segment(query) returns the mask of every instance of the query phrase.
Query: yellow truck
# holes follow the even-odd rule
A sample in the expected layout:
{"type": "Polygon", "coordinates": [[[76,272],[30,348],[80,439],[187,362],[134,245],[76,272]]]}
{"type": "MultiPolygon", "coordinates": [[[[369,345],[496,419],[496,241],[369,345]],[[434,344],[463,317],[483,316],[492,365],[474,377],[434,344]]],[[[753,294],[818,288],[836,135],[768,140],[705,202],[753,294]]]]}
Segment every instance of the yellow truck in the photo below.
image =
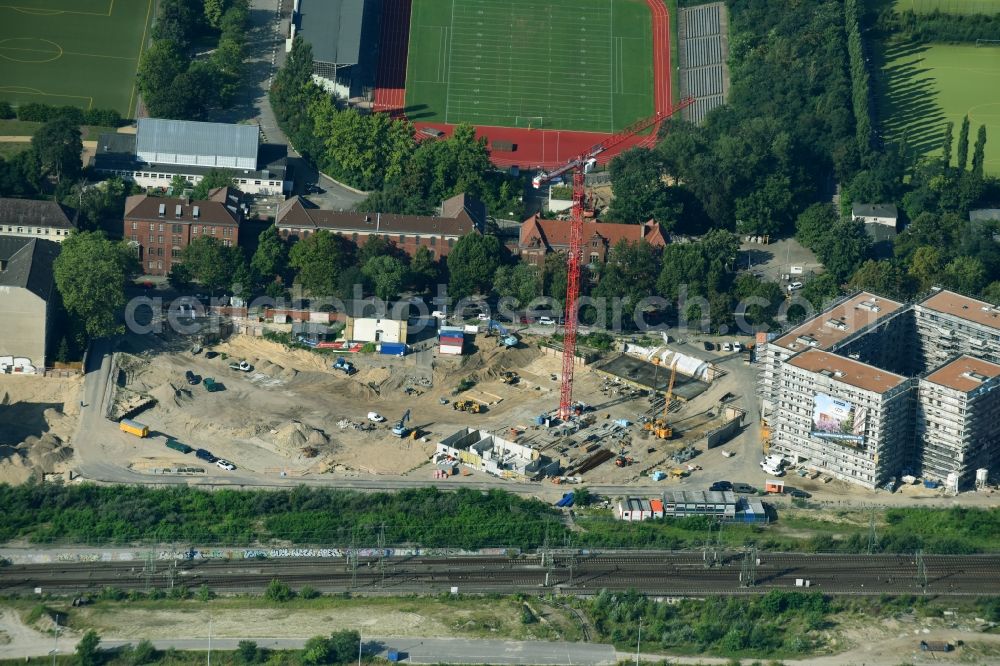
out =
{"type": "Polygon", "coordinates": [[[121,431],[129,433],[141,438],[149,437],[149,429],[147,425],[138,422],[130,419],[122,419],[119,425],[121,431]]]}

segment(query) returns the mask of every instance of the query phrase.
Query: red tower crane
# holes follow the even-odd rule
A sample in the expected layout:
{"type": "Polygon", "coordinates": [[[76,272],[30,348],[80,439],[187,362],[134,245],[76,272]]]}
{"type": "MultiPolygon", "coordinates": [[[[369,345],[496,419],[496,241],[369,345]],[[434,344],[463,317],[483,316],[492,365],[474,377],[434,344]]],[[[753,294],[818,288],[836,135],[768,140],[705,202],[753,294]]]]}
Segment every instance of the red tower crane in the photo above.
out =
{"type": "Polygon", "coordinates": [[[573,171],[573,194],[570,221],[570,247],[567,262],[567,290],[565,306],[562,379],[560,397],[559,418],[563,420],[570,418],[572,409],[572,393],[578,320],[577,304],[579,295],[580,265],[582,250],[582,228],[584,213],[585,175],[597,162],[597,156],[619,145],[644,130],[655,125],[658,129],[661,122],[694,103],[694,98],[686,98],[677,105],[632,124],[550,172],[540,172],[533,180],[533,187],[538,188],[545,183],[568,172],[573,171]]]}

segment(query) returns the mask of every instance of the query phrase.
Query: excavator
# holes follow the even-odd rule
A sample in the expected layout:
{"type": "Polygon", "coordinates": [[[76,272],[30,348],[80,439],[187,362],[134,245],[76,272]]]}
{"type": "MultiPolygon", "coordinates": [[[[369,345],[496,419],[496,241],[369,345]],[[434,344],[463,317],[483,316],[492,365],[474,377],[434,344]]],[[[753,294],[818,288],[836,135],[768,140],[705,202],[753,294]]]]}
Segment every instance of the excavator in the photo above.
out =
{"type": "Polygon", "coordinates": [[[452,403],[453,409],[472,413],[479,414],[482,408],[479,402],[469,399],[457,400],[452,403]]]}
{"type": "Polygon", "coordinates": [[[392,434],[401,439],[410,433],[410,429],[406,428],[405,424],[410,418],[411,413],[408,408],[402,417],[392,428],[392,434]]]}
{"type": "Polygon", "coordinates": [[[653,432],[656,438],[666,440],[672,439],[673,433],[672,429],[667,422],[667,415],[672,399],[672,393],[676,377],[676,363],[671,364],[671,373],[667,391],[664,397],[664,409],[662,417],[645,424],[645,429],[653,432]]]}

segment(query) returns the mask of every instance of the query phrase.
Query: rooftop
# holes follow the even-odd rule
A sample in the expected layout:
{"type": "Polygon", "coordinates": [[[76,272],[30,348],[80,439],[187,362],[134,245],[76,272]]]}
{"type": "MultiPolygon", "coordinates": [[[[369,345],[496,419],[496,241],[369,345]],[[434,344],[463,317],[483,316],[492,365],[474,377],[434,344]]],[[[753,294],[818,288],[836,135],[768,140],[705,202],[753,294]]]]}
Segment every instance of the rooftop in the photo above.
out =
{"type": "Polygon", "coordinates": [[[53,264],[60,251],[59,243],[42,239],[8,236],[0,236],[0,287],[24,288],[30,291],[44,300],[48,300],[53,288],[53,264]]]}
{"type": "Polygon", "coordinates": [[[218,188],[212,191],[208,200],[191,200],[187,198],[163,198],[144,195],[132,195],[125,200],[125,220],[136,220],[159,221],[173,223],[194,223],[235,226],[239,224],[240,219],[238,194],[231,188],[218,188]]]}
{"type": "Polygon", "coordinates": [[[861,292],[808,320],[777,339],[773,343],[786,349],[797,351],[811,348],[828,349],[857,331],[870,325],[902,308],[903,304],[892,300],[876,296],[867,292],[861,292]]]}
{"type": "Polygon", "coordinates": [[[320,63],[332,63],[340,65],[354,65],[359,63],[365,4],[365,0],[301,0],[299,14],[301,18],[299,24],[300,34],[311,45],[315,62],[320,63]]]}
{"type": "Polygon", "coordinates": [[[893,204],[852,204],[852,217],[873,217],[898,218],[898,208],[893,204]]]}
{"type": "Polygon", "coordinates": [[[979,388],[986,381],[1000,375],[1000,365],[966,355],[958,358],[943,366],[926,376],[925,380],[948,388],[967,393],[979,388]]]}
{"type": "Polygon", "coordinates": [[[69,209],[51,200],[35,200],[11,198],[0,198],[0,224],[18,224],[56,228],[74,229],[75,225],[71,217],[75,218],[75,213],[69,209]]]}
{"type": "Polygon", "coordinates": [[[424,216],[325,210],[312,207],[310,203],[300,197],[289,198],[279,206],[275,223],[279,228],[300,229],[325,229],[330,231],[393,234],[429,234],[449,236],[462,236],[483,228],[485,209],[479,202],[470,196],[459,195],[465,197],[459,202],[456,197],[444,202],[443,209],[455,216],[424,216]]]}
{"type": "MultiPolygon", "coordinates": [[[[637,242],[644,239],[654,245],[661,246],[666,245],[666,239],[661,227],[655,220],[650,220],[642,225],[605,222],[583,222],[583,238],[585,242],[597,237],[606,239],[609,245],[613,246],[620,241],[637,242]]],[[[535,238],[548,247],[570,246],[570,223],[566,221],[543,219],[535,215],[522,222],[519,243],[523,248],[529,246],[535,238]]]]}
{"type": "Polygon", "coordinates": [[[822,374],[841,383],[864,390],[881,394],[900,385],[906,381],[905,377],[867,364],[824,351],[816,350],[809,350],[790,359],[787,364],[809,371],[822,374]]]}
{"type": "MultiPolygon", "coordinates": [[[[252,160],[256,163],[258,151],[259,129],[258,125],[246,125],[146,118],[140,118],[137,123],[136,142],[136,152],[141,155],[148,154],[174,155],[197,164],[196,156],[211,156],[232,159],[234,168],[238,159],[252,160]]],[[[165,158],[154,159],[149,162],[172,161],[165,158]]]]}
{"type": "Polygon", "coordinates": [[[1000,329],[1000,308],[989,303],[946,290],[941,290],[918,304],[924,308],[996,329],[1000,329]]]}

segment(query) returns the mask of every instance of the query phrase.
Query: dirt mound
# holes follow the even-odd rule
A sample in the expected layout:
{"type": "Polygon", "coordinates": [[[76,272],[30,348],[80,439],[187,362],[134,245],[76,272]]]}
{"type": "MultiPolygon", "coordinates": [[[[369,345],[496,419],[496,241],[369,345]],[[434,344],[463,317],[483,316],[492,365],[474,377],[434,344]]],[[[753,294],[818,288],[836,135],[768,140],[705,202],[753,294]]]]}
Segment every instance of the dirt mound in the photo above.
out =
{"type": "Polygon", "coordinates": [[[192,393],[188,388],[175,385],[169,382],[151,389],[150,394],[160,405],[180,407],[189,402],[193,399],[192,393]]]}
{"type": "Polygon", "coordinates": [[[17,448],[26,453],[30,464],[44,473],[52,473],[56,471],[56,466],[72,459],[73,449],[67,446],[57,437],[49,432],[40,437],[29,437],[17,448]]]}
{"type": "Polygon", "coordinates": [[[273,436],[274,444],[288,454],[294,455],[305,447],[309,446],[318,448],[327,446],[330,438],[321,430],[298,421],[290,421],[277,429],[273,436]]]}

